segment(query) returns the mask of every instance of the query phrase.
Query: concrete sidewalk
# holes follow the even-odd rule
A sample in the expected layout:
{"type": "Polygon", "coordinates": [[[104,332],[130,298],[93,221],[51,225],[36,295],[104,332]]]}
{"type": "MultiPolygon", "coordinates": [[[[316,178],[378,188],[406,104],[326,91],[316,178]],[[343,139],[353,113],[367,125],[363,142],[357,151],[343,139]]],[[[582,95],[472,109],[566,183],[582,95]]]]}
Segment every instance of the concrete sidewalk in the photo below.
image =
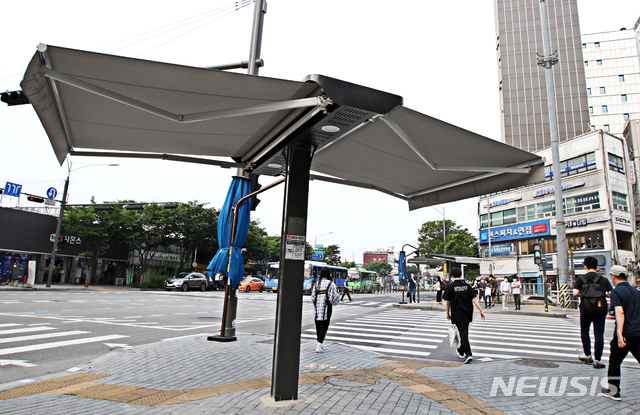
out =
{"type": "Polygon", "coordinates": [[[84,285],[62,284],[55,284],[50,287],[46,287],[46,284],[35,284],[32,286],[24,286],[21,284],[17,287],[6,285],[0,285],[0,292],[5,291],[78,291],[139,291],[141,289],[124,286],[116,286],[108,285],[84,287],[84,285]]]}
{"type": "Polygon", "coordinates": [[[640,405],[640,397],[636,392],[640,386],[640,373],[635,369],[622,368],[622,402],[615,402],[599,396],[600,386],[587,388],[583,396],[568,396],[579,389],[569,388],[556,396],[539,396],[536,379],[573,379],[580,375],[585,386],[602,379],[607,373],[579,363],[553,363],[527,359],[479,362],[468,364],[388,357],[337,343],[325,343],[325,353],[315,353],[315,341],[302,341],[299,386],[299,402],[294,405],[275,404],[269,399],[273,336],[238,334],[238,341],[231,343],[208,342],[205,336],[197,336],[146,345],[112,352],[81,367],[46,377],[0,385],[0,413],[23,414],[123,414],[127,413],[182,414],[256,414],[260,413],[327,414],[525,414],[585,413],[623,414],[636,412],[640,405]],[[527,390],[535,396],[520,396],[517,387],[509,393],[508,387],[496,388],[496,377],[515,386],[522,376],[528,376],[527,390]]]}

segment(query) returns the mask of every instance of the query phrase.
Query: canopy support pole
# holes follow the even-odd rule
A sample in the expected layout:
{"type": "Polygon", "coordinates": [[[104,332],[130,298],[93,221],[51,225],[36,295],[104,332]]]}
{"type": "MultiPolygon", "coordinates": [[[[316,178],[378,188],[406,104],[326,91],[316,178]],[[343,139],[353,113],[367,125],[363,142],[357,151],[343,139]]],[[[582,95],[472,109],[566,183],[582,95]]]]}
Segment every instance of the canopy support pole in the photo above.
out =
{"type": "Polygon", "coordinates": [[[308,205],[309,182],[312,154],[310,143],[304,141],[287,149],[287,160],[280,261],[280,275],[278,284],[271,392],[271,398],[275,401],[289,401],[298,399],[298,388],[303,297],[303,280],[304,276],[306,232],[308,205]]]}

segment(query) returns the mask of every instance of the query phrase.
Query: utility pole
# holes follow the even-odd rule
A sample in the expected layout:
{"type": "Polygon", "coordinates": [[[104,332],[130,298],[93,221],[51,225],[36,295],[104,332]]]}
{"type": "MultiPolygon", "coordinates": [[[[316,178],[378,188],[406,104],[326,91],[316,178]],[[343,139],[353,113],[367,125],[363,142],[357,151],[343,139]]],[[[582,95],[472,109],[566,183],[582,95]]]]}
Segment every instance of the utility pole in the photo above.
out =
{"type": "Polygon", "coordinates": [[[550,46],[546,0],[540,0],[540,12],[543,46],[543,56],[537,55],[537,61],[538,65],[545,68],[545,74],[549,119],[553,169],[553,177],[556,212],[556,227],[558,270],[559,305],[563,308],[569,307],[569,286],[566,229],[564,220],[562,182],[559,155],[559,144],[557,124],[557,115],[553,73],[552,66],[558,62],[557,50],[552,53],[550,46]]]}
{"type": "Polygon", "coordinates": [[[46,287],[51,287],[53,273],[56,269],[55,265],[56,255],[58,248],[63,217],[66,203],[69,184],[69,178],[71,170],[70,168],[65,182],[63,194],[61,203],[60,208],[59,217],[57,222],[56,231],[54,239],[54,242],[49,269],[49,272],[47,278],[46,287]]]}

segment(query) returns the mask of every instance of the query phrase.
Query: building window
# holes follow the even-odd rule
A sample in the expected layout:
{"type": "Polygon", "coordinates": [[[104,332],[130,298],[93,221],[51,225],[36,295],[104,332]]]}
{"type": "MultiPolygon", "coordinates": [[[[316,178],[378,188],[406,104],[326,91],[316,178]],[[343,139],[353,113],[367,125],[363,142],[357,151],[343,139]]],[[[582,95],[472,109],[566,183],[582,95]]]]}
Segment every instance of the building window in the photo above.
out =
{"type": "Polygon", "coordinates": [[[532,205],[528,205],[527,208],[527,219],[528,221],[532,221],[535,220],[536,216],[535,206],[534,204],[532,205]]]}
{"type": "Polygon", "coordinates": [[[616,231],[617,246],[619,250],[633,251],[633,234],[629,232],[620,231],[616,231]]]}
{"type": "Polygon", "coordinates": [[[624,115],[623,113],[624,121],[628,121],[629,119],[629,115],[630,114],[626,113],[624,115]]]}
{"type": "Polygon", "coordinates": [[[567,248],[575,251],[582,250],[604,249],[603,231],[594,231],[596,232],[591,232],[576,234],[567,234],[567,248]]]}
{"type": "Polygon", "coordinates": [[[546,202],[537,204],[538,219],[543,219],[547,217],[555,216],[555,201],[548,201],[550,202],[546,202]]]}
{"type": "Polygon", "coordinates": [[[497,226],[499,226],[503,224],[503,216],[502,212],[492,212],[491,215],[491,225],[492,227],[497,226]]]}
{"type": "Polygon", "coordinates": [[[622,94],[621,97],[622,102],[627,102],[627,96],[626,94],[622,94]]]}
{"type": "Polygon", "coordinates": [[[623,75],[619,75],[619,80],[620,82],[624,82],[625,80],[625,76],[623,75]]]}
{"type": "Polygon", "coordinates": [[[506,224],[511,224],[516,223],[516,210],[515,208],[503,211],[503,223],[506,224]]]}
{"type": "Polygon", "coordinates": [[[597,65],[602,65],[602,60],[597,60],[597,65]]]}
{"type": "MultiPolygon", "coordinates": [[[[561,161],[560,165],[561,177],[565,177],[596,169],[595,152],[591,152],[568,160],[561,161]]],[[[545,180],[551,180],[553,174],[552,165],[545,166],[545,180]]],[[[596,127],[591,126],[592,130],[596,127]]]]}
{"type": "Polygon", "coordinates": [[[486,214],[482,215],[480,215],[480,228],[487,228],[488,226],[488,215],[486,214]]]}
{"type": "Polygon", "coordinates": [[[606,88],[604,87],[600,87],[600,93],[602,94],[606,93],[606,88]]]}
{"type": "Polygon", "coordinates": [[[607,113],[608,111],[608,107],[607,105],[603,105],[602,107],[602,111],[603,113],[607,113]]]}
{"type": "Polygon", "coordinates": [[[585,211],[589,211],[595,209],[599,209],[600,207],[599,192],[594,192],[592,193],[585,194],[577,196],[565,198],[564,201],[565,213],[568,214],[577,213],[585,211]]]}
{"type": "Polygon", "coordinates": [[[600,47],[600,42],[595,42],[595,47],[600,47]]]}
{"type": "Polygon", "coordinates": [[[606,132],[610,132],[610,126],[609,124],[605,124],[604,127],[604,131],[606,132]]]}
{"type": "Polygon", "coordinates": [[[588,61],[584,61],[584,66],[586,67],[590,66],[589,65],[588,61]]]}
{"type": "Polygon", "coordinates": [[[589,108],[589,113],[592,114],[594,113],[593,107],[591,105],[589,108]]]}
{"type": "Polygon", "coordinates": [[[517,208],[517,221],[520,222],[525,222],[526,220],[526,207],[524,206],[522,206],[517,208]]]}
{"type": "Polygon", "coordinates": [[[613,207],[614,209],[628,212],[627,196],[624,194],[613,191],[612,192],[612,197],[613,207]]]}
{"type": "Polygon", "coordinates": [[[587,88],[587,91],[588,95],[591,95],[591,88],[587,88]]]}
{"type": "Polygon", "coordinates": [[[609,166],[610,170],[616,171],[624,174],[624,163],[622,158],[614,154],[608,153],[609,166]]]}
{"type": "Polygon", "coordinates": [[[584,42],[582,45],[583,49],[586,49],[586,45],[584,42]]]}
{"type": "Polygon", "coordinates": [[[590,128],[591,131],[595,131],[595,126],[593,125],[591,125],[590,128]]]}

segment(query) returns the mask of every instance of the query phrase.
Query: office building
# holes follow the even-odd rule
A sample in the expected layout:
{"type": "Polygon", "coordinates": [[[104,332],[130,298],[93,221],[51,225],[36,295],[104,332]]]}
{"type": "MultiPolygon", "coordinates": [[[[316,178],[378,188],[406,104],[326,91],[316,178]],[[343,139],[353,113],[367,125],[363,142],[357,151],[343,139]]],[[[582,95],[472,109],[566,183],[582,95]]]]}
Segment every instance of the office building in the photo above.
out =
{"type": "Polygon", "coordinates": [[[640,119],[640,62],[638,52],[638,40],[634,31],[622,29],[618,31],[582,35],[582,43],[591,129],[600,129],[615,135],[622,135],[626,122],[630,119],[640,119]]]}
{"type": "MultiPolygon", "coordinates": [[[[597,130],[560,144],[560,162],[568,249],[574,251],[574,260],[572,264],[577,275],[585,273],[582,261],[588,255],[597,257],[601,272],[607,273],[612,265],[617,264],[636,270],[636,245],[633,240],[636,223],[633,207],[635,203],[629,171],[632,167],[629,161],[626,139],[597,130]]],[[[482,257],[489,257],[489,248],[495,261],[495,270],[490,270],[481,264],[481,273],[485,275],[491,272],[498,277],[518,275],[526,283],[541,284],[541,274],[533,259],[533,244],[541,243],[546,253],[546,272],[551,281],[557,281],[556,211],[550,148],[536,153],[547,159],[545,181],[531,185],[480,198],[478,206],[480,222],[480,249],[482,257]]]]}
{"type": "MultiPolygon", "coordinates": [[[[545,70],[537,65],[536,52],[542,54],[543,48],[539,6],[539,1],[511,0],[495,0],[496,32],[502,135],[503,142],[530,152],[542,150],[550,146],[550,134],[545,74],[545,70]]],[[[584,133],[590,129],[582,44],[578,16],[577,0],[547,0],[547,6],[551,48],[558,50],[559,62],[553,67],[558,119],[558,138],[561,143],[584,133]]]]}

